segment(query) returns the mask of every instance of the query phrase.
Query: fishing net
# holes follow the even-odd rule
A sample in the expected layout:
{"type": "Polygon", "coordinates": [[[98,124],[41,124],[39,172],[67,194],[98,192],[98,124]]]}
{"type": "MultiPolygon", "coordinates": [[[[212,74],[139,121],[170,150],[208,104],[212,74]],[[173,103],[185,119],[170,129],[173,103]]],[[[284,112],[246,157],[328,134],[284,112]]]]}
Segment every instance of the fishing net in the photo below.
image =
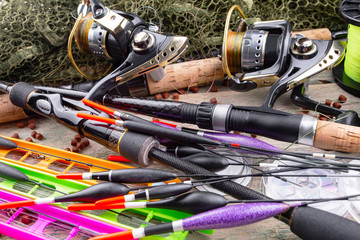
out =
{"type": "MultiPolygon", "coordinates": [[[[323,27],[334,29],[345,28],[344,24],[337,15],[337,11],[340,1],[318,0],[271,0],[267,1],[261,0],[207,0],[203,1],[193,0],[160,0],[126,1],[105,0],[101,2],[112,9],[122,10],[135,13],[141,16],[144,20],[161,26],[162,31],[189,37],[191,46],[185,57],[188,60],[214,56],[222,42],[222,36],[226,15],[230,7],[235,4],[240,5],[247,16],[263,20],[286,19],[291,21],[295,29],[305,29],[323,27]]],[[[72,82],[79,82],[85,80],[72,66],[68,57],[66,43],[75,20],[77,4],[81,1],[50,0],[0,0],[0,79],[14,82],[19,81],[49,85],[57,85],[72,82]]],[[[82,70],[93,76],[97,76],[104,72],[108,64],[101,59],[80,53],[73,43],[73,55],[82,70]]]]}

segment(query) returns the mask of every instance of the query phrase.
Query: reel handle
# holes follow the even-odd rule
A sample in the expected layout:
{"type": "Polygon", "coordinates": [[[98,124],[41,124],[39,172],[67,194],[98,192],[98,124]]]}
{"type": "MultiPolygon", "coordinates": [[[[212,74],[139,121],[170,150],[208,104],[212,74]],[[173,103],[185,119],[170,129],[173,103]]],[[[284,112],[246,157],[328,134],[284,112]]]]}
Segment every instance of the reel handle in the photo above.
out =
{"type": "Polygon", "coordinates": [[[328,122],[324,121],[318,121],[317,130],[315,134],[314,143],[314,147],[331,150],[346,152],[360,153],[360,147],[359,149],[360,139],[360,128],[358,127],[337,123],[328,122]]]}

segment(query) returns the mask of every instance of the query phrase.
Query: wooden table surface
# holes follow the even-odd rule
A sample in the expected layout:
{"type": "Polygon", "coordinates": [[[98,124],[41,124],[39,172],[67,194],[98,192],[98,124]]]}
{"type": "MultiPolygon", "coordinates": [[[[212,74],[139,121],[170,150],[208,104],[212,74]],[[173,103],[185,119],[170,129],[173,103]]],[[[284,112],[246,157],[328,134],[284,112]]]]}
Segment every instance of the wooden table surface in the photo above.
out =
{"type": "MultiPolygon", "coordinates": [[[[286,240],[299,239],[290,230],[287,225],[273,218],[251,225],[229,229],[216,230],[213,235],[205,235],[197,233],[190,233],[188,239],[245,239],[249,240],[256,239],[282,239],[286,240]]],[[[253,106],[257,106],[261,105],[267,93],[268,88],[263,88],[241,93],[232,91],[224,87],[219,83],[219,92],[206,92],[207,87],[202,87],[200,93],[188,93],[184,95],[180,95],[180,101],[198,103],[209,100],[214,97],[217,99],[218,103],[230,103],[234,105],[253,106]]],[[[35,130],[43,134],[45,139],[41,140],[34,140],[41,144],[63,149],[70,146],[70,142],[76,133],[66,128],[52,120],[41,117],[36,117],[37,126],[35,130]]],[[[311,85],[307,93],[313,99],[317,101],[323,102],[327,99],[337,99],[340,93],[348,97],[348,101],[344,104],[342,109],[351,109],[360,112],[360,108],[359,99],[345,92],[334,83],[320,84],[311,85]]],[[[15,132],[19,133],[21,139],[25,139],[30,136],[31,130],[28,128],[18,129],[15,124],[21,121],[0,124],[0,135],[10,136],[15,132]]],[[[101,145],[91,140],[91,146],[81,152],[89,155],[106,159],[108,155],[114,155],[115,153],[101,145]]],[[[276,109],[294,113],[301,112],[301,109],[292,104],[290,100],[290,93],[287,93],[278,99],[274,107],[276,109]]],[[[260,137],[258,138],[283,149],[290,144],[260,137]]],[[[256,190],[261,191],[261,182],[260,178],[253,178],[248,186],[256,190]]],[[[313,148],[301,145],[294,145],[289,149],[304,150],[313,148]]],[[[317,78],[317,80],[329,80],[329,73],[328,73],[317,78]]],[[[1,239],[7,239],[4,235],[1,239]]]]}

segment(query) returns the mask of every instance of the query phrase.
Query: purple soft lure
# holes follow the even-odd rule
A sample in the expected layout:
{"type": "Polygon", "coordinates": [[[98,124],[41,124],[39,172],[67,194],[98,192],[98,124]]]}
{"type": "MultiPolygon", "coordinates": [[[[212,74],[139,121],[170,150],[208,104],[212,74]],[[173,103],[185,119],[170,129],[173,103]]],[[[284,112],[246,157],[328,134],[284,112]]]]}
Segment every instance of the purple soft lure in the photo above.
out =
{"type": "Polygon", "coordinates": [[[200,230],[211,229],[228,228],[240,226],[258,222],[265,219],[278,215],[288,210],[290,206],[286,204],[282,203],[249,203],[247,204],[240,204],[227,206],[219,208],[202,213],[183,219],[183,226],[184,230],[200,230]]]}

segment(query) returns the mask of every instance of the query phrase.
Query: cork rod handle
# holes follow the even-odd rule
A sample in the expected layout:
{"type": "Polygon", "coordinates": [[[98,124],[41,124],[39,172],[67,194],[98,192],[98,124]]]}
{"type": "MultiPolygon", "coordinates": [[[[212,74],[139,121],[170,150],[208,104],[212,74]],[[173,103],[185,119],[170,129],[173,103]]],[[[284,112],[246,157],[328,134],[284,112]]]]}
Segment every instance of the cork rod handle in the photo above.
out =
{"type": "Polygon", "coordinates": [[[301,34],[308,38],[312,39],[321,40],[331,40],[332,38],[330,30],[327,28],[318,28],[320,29],[315,29],[303,31],[292,32],[292,36],[293,38],[295,34],[301,34]]]}
{"type": "Polygon", "coordinates": [[[172,64],[165,67],[165,74],[164,78],[160,81],[156,81],[152,80],[150,74],[147,74],[148,83],[148,87],[151,95],[158,93],[196,86],[199,86],[209,84],[215,81],[224,79],[224,74],[221,60],[218,58],[206,58],[208,59],[197,60],[180,63],[172,64]]]}
{"type": "Polygon", "coordinates": [[[337,123],[328,122],[324,121],[318,121],[317,128],[318,128],[315,135],[314,142],[314,147],[329,150],[343,151],[344,152],[360,153],[360,127],[358,127],[337,123]]]}

